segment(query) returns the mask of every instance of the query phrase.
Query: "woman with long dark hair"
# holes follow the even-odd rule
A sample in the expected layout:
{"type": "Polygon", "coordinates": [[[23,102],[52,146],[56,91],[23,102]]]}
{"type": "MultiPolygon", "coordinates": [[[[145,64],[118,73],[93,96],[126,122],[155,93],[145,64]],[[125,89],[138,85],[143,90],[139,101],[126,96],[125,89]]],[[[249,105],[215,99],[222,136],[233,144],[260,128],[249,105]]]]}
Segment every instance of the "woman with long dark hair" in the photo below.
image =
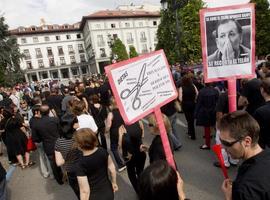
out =
{"type": "Polygon", "coordinates": [[[60,138],[58,138],[55,144],[55,157],[57,166],[63,166],[63,168],[67,174],[69,184],[73,190],[76,195],[79,200],[80,198],[79,186],[78,183],[76,173],[76,165],[79,159],[82,155],[80,151],[75,147],[74,143],[73,134],[76,130],[72,127],[77,121],[77,120],[76,116],[71,113],[68,112],[62,116],[61,119],[60,123],[62,131],[62,134],[60,138]]]}
{"type": "Polygon", "coordinates": [[[160,160],[153,163],[145,169],[143,173],[141,175],[139,183],[139,199],[142,200],[185,200],[185,194],[183,190],[183,181],[180,176],[178,172],[173,169],[167,162],[163,160],[160,160]]]}
{"type": "Polygon", "coordinates": [[[195,85],[193,84],[192,79],[190,76],[191,75],[186,75],[182,78],[181,82],[181,86],[179,89],[179,100],[181,103],[182,109],[183,111],[188,124],[188,133],[187,133],[190,139],[195,140],[196,138],[195,134],[194,119],[194,113],[196,104],[196,100],[198,93],[198,91],[195,85]]]}

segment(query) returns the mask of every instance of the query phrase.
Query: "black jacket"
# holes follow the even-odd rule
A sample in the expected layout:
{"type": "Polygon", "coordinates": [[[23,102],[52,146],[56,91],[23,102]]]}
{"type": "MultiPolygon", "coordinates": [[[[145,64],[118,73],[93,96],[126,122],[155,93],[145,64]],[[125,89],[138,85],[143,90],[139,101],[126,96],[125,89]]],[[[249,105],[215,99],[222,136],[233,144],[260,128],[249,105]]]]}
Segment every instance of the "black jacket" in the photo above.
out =
{"type": "Polygon", "coordinates": [[[55,143],[60,134],[60,126],[58,118],[46,116],[43,116],[42,118],[36,121],[35,125],[32,129],[32,137],[34,142],[42,142],[43,144],[44,150],[47,155],[53,155],[54,153],[54,151],[55,143]]]}

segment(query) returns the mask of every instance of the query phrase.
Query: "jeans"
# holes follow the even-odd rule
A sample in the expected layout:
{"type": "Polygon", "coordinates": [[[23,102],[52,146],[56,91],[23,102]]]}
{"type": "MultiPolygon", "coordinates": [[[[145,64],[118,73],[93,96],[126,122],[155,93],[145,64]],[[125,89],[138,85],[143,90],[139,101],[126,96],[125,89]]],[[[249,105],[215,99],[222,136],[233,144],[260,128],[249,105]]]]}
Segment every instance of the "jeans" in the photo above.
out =
{"type": "Polygon", "coordinates": [[[52,171],[49,160],[44,151],[43,144],[41,143],[34,143],[36,144],[39,156],[40,169],[42,176],[46,178],[51,175],[52,175],[52,171]]]}
{"type": "Polygon", "coordinates": [[[6,179],[4,178],[0,183],[0,200],[7,200],[7,188],[6,179]]]}
{"type": "Polygon", "coordinates": [[[113,141],[111,141],[111,150],[115,159],[118,169],[119,169],[125,166],[125,165],[122,158],[121,157],[118,150],[118,141],[117,143],[113,141]]]}
{"type": "Polygon", "coordinates": [[[170,121],[172,129],[171,133],[168,134],[170,135],[173,145],[174,149],[176,149],[182,146],[181,142],[180,137],[177,133],[177,128],[176,124],[177,126],[176,122],[177,118],[177,113],[173,114],[172,116],[168,117],[170,121]]]}
{"type": "Polygon", "coordinates": [[[129,179],[133,187],[137,194],[138,194],[138,183],[139,177],[142,172],[144,169],[145,162],[146,158],[146,156],[145,152],[140,152],[140,153],[133,155],[132,154],[131,160],[130,160],[126,163],[127,167],[127,171],[129,179]]]}
{"type": "Polygon", "coordinates": [[[61,167],[58,167],[55,160],[55,156],[54,154],[52,155],[47,155],[47,156],[49,160],[50,164],[54,177],[56,180],[58,184],[62,185],[63,183],[63,175],[61,167]]]}

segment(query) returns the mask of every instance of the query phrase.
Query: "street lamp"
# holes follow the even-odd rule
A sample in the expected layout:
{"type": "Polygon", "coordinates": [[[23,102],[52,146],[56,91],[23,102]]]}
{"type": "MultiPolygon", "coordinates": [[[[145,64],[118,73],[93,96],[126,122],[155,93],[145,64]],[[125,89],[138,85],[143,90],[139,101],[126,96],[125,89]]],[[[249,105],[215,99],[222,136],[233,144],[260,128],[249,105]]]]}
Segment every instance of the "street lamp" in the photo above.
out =
{"type": "MultiPolygon", "coordinates": [[[[179,21],[178,14],[177,10],[182,8],[186,6],[189,0],[182,0],[179,2],[176,1],[178,0],[172,0],[171,10],[175,12],[176,24],[176,30],[177,36],[176,34],[177,43],[179,46],[177,49],[177,57],[180,58],[180,46],[181,46],[180,43],[181,42],[180,39],[180,26],[179,21]]],[[[162,6],[162,9],[166,12],[168,9],[169,11],[168,2],[170,0],[161,0],[160,2],[162,6]]]]}

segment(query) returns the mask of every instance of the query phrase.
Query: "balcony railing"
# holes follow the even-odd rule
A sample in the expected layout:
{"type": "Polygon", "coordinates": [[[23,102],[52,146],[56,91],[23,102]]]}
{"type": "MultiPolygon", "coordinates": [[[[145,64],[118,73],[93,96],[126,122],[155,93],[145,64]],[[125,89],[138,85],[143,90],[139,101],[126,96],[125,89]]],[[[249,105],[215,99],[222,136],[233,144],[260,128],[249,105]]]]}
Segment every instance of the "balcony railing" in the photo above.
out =
{"type": "Polygon", "coordinates": [[[87,62],[86,61],[86,59],[81,59],[81,63],[87,62]]]}
{"type": "Polygon", "coordinates": [[[42,58],[43,57],[42,54],[38,54],[37,53],[36,58],[42,58]]]}
{"type": "Polygon", "coordinates": [[[25,60],[30,60],[31,58],[31,56],[30,55],[26,55],[24,56],[25,60]]]}
{"type": "Polygon", "coordinates": [[[69,51],[69,54],[74,54],[74,50],[70,50],[72,51],[69,51]]]}
{"type": "Polygon", "coordinates": [[[84,53],[84,50],[83,49],[79,49],[79,53],[84,53]]]}
{"type": "Polygon", "coordinates": [[[72,59],[71,64],[76,64],[76,62],[77,61],[73,60],[72,59]]]}
{"type": "Polygon", "coordinates": [[[105,46],[105,42],[103,41],[97,43],[99,47],[101,47],[105,46]]]}
{"type": "Polygon", "coordinates": [[[147,38],[140,38],[140,41],[143,42],[147,41],[147,38]]]}
{"type": "Polygon", "coordinates": [[[142,52],[143,53],[148,53],[148,50],[147,49],[143,49],[142,52]]]}
{"type": "Polygon", "coordinates": [[[134,41],[133,39],[128,39],[127,42],[128,44],[132,44],[134,41]]]}
{"type": "Polygon", "coordinates": [[[55,65],[55,63],[54,62],[50,62],[49,65],[49,66],[54,67],[55,65]]]}
{"type": "Polygon", "coordinates": [[[100,57],[107,57],[106,53],[102,53],[101,55],[100,53],[100,57]]]}

